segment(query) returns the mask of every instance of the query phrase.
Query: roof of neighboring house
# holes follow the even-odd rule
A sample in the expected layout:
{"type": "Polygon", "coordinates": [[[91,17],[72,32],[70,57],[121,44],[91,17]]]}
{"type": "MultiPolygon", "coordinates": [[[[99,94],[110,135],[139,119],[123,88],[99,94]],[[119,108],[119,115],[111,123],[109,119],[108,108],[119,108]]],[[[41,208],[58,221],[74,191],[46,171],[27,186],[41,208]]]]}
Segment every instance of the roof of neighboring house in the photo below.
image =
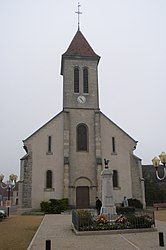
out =
{"type": "MultiPolygon", "coordinates": [[[[163,182],[165,186],[166,182],[166,178],[163,180],[158,180],[156,176],[156,170],[154,166],[149,164],[150,165],[142,165],[142,170],[143,176],[146,180],[146,178],[149,179],[153,180],[161,184],[163,184],[163,182]]],[[[159,177],[162,177],[164,174],[164,170],[163,165],[159,165],[158,167],[158,171],[159,177]]]]}
{"type": "MultiPolygon", "coordinates": [[[[3,182],[2,181],[2,186],[0,184],[0,195],[4,196],[2,197],[7,197],[8,195],[7,185],[3,182]],[[1,187],[3,186],[3,188],[1,187]]],[[[11,188],[10,194],[12,197],[13,191],[11,188]]]]}

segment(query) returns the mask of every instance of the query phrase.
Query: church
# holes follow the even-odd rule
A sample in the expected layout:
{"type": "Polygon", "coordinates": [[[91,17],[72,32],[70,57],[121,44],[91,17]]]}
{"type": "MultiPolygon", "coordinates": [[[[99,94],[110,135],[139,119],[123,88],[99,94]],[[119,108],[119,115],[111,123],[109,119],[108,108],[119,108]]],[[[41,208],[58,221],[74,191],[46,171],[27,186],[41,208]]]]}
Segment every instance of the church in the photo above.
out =
{"type": "Polygon", "coordinates": [[[70,207],[73,208],[89,208],[95,206],[95,199],[97,195],[101,199],[101,173],[104,167],[104,159],[109,160],[109,166],[113,172],[113,196],[116,205],[120,204],[125,196],[128,198],[135,198],[141,201],[145,206],[144,191],[144,185],[142,175],[142,167],[140,158],[134,155],[137,144],[135,140],[109,118],[100,111],[98,87],[98,68],[100,56],[96,54],[80,30],[78,29],[67,50],[62,56],[61,63],[61,74],[63,78],[63,110],[22,142],[26,153],[21,159],[20,173],[19,200],[20,207],[24,209],[36,209],[40,207],[40,202],[52,199],[57,199],[68,198],[70,207]]]}

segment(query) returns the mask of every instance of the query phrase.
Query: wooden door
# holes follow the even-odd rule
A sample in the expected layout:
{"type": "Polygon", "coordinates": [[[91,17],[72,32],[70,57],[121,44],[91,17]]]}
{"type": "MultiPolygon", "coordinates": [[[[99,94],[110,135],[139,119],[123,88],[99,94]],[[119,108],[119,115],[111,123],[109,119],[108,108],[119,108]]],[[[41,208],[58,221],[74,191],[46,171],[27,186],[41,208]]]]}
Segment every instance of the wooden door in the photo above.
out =
{"type": "Polygon", "coordinates": [[[76,207],[79,208],[89,208],[89,187],[87,186],[78,186],[76,189],[76,207]]]}

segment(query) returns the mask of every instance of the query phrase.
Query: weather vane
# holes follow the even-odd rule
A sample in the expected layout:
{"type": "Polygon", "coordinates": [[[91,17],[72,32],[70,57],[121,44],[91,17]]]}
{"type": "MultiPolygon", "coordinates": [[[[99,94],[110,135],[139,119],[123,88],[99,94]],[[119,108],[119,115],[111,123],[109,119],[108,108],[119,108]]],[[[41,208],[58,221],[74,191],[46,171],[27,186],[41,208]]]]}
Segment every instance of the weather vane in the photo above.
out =
{"type": "Polygon", "coordinates": [[[80,12],[80,8],[81,6],[79,2],[78,3],[78,11],[74,13],[78,14],[78,30],[80,30],[80,14],[82,14],[82,12],[80,12]]]}

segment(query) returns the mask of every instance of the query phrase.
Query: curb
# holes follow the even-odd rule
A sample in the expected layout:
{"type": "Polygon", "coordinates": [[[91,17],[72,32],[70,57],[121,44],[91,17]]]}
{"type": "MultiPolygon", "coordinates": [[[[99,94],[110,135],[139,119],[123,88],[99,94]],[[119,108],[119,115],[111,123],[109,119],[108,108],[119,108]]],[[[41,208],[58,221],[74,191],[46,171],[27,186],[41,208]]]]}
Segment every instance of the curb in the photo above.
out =
{"type": "Polygon", "coordinates": [[[33,244],[38,233],[40,229],[44,222],[45,218],[45,217],[44,215],[43,219],[38,228],[31,241],[27,249],[27,250],[31,250],[31,249],[33,246],[33,244]]]}

